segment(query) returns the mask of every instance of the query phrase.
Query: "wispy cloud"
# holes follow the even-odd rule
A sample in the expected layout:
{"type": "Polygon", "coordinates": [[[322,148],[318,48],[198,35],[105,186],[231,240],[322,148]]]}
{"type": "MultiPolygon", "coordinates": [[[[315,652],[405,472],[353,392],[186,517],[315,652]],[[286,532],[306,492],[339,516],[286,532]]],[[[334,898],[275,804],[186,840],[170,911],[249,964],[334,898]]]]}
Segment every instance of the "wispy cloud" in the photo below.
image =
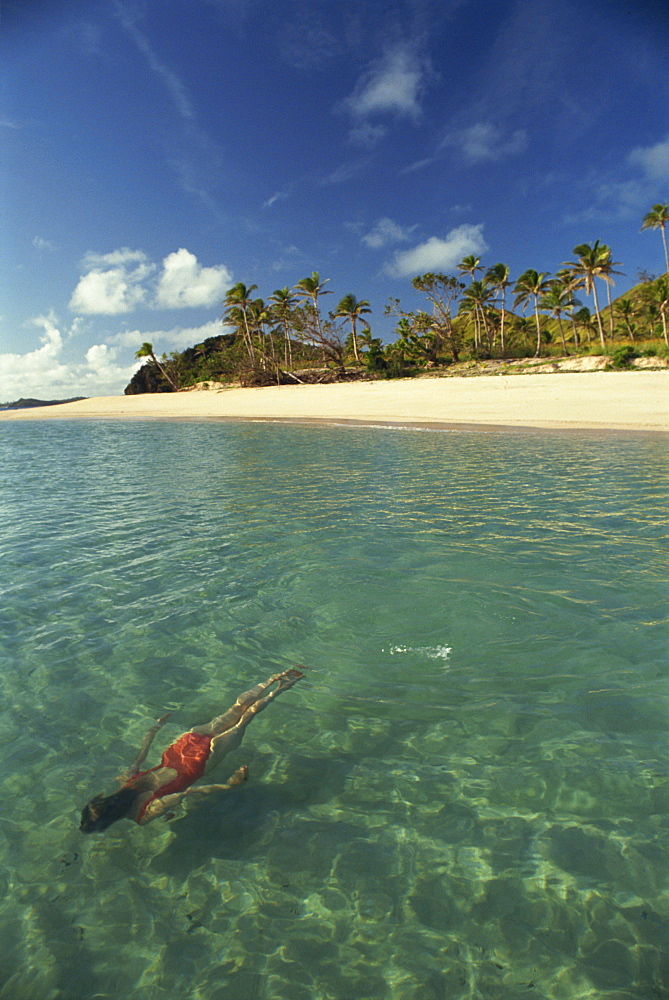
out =
{"type": "Polygon", "coordinates": [[[443,141],[442,148],[455,148],[468,164],[475,164],[496,161],[518,155],[527,149],[528,140],[526,132],[522,129],[506,132],[499,127],[489,122],[480,122],[460,130],[449,133],[443,141]]]}
{"type": "Polygon", "coordinates": [[[372,249],[379,249],[396,242],[407,241],[417,226],[402,227],[391,219],[387,217],[381,217],[368,233],[361,237],[361,242],[372,249]]]}
{"type": "Polygon", "coordinates": [[[429,72],[429,65],[425,59],[421,59],[412,48],[403,45],[388,49],[381,58],[375,61],[359,79],[353,92],[341,105],[358,122],[376,115],[389,115],[416,120],[421,114],[420,98],[424,90],[429,72]]]}
{"type": "Polygon", "coordinates": [[[473,225],[465,224],[450,231],[444,239],[434,236],[408,250],[396,253],[393,260],[385,266],[386,273],[394,277],[409,277],[428,272],[445,272],[452,271],[462,258],[471,253],[480,254],[489,248],[482,235],[483,224],[473,225]]]}
{"type": "Polygon", "coordinates": [[[369,122],[364,122],[359,125],[352,127],[349,132],[349,141],[354,145],[369,149],[373,149],[385,136],[388,130],[386,126],[379,124],[373,125],[369,122]]]}
{"type": "Polygon", "coordinates": [[[631,165],[640,167],[648,179],[652,181],[669,181],[669,137],[649,147],[637,147],[631,151],[628,158],[631,165]]]}
{"type": "Polygon", "coordinates": [[[320,185],[335,185],[344,183],[362,171],[370,162],[368,157],[361,157],[361,158],[341,164],[320,180],[320,185]]]}
{"type": "Polygon", "coordinates": [[[268,209],[272,207],[277,203],[288,199],[290,194],[286,191],[277,191],[269,198],[263,203],[263,209],[268,209]]]}
{"type": "Polygon", "coordinates": [[[119,20],[137,48],[145,57],[150,68],[154,74],[165,87],[179,115],[186,120],[192,120],[194,116],[192,105],[185,86],[177,74],[166,65],[159,57],[144,34],[137,27],[134,13],[126,6],[118,3],[117,8],[119,20]]]}
{"type": "Polygon", "coordinates": [[[51,241],[40,236],[36,236],[32,242],[32,246],[36,249],[42,251],[53,251],[55,248],[55,244],[51,241]]]}

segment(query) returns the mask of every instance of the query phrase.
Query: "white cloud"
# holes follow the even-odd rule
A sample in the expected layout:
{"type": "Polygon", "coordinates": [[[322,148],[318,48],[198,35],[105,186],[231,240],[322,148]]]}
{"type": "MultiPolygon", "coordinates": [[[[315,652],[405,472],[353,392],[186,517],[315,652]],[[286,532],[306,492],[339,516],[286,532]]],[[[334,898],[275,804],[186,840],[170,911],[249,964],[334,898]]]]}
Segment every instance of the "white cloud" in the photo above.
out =
{"type": "Polygon", "coordinates": [[[155,270],[142,252],[124,248],[105,255],[89,254],[82,263],[83,268],[89,268],[88,272],[81,277],[74,291],[69,304],[70,309],[79,314],[98,314],[115,315],[129,312],[146,300],[146,290],[142,283],[155,270]]]}
{"type": "Polygon", "coordinates": [[[516,130],[509,134],[504,133],[500,128],[488,122],[481,122],[464,129],[451,133],[444,139],[442,147],[448,146],[456,148],[467,162],[474,164],[499,160],[521,154],[527,147],[527,133],[522,129],[516,130]]]}
{"type": "Polygon", "coordinates": [[[210,306],[216,303],[222,296],[231,283],[232,275],[224,265],[212,267],[204,267],[199,264],[196,256],[183,248],[166,256],[163,262],[163,271],[158,283],[155,301],[156,308],[176,308],[210,306]]]}
{"type": "Polygon", "coordinates": [[[464,256],[472,253],[480,254],[489,249],[482,235],[483,224],[473,225],[465,224],[450,231],[444,240],[434,236],[411,249],[396,253],[393,259],[385,268],[386,273],[394,277],[409,277],[428,272],[451,272],[464,256]]]}
{"type": "Polygon", "coordinates": [[[668,138],[649,147],[640,147],[633,149],[629,155],[629,162],[633,165],[641,167],[648,178],[654,181],[665,181],[669,179],[669,136],[668,138]]]}
{"type": "Polygon", "coordinates": [[[388,217],[380,218],[370,231],[361,238],[361,242],[373,249],[378,249],[386,246],[391,243],[408,240],[411,234],[416,227],[414,226],[404,228],[400,226],[388,217]]]}
{"type": "Polygon", "coordinates": [[[118,315],[128,313],[140,306],[162,309],[204,307],[215,305],[232,281],[230,271],[223,265],[208,267],[201,266],[195,255],[183,247],[163,259],[161,272],[155,281],[157,269],[142,251],[121,248],[106,254],[88,254],[81,264],[87,272],[80,278],[68,305],[72,311],[81,315],[118,315]]]}
{"type": "Polygon", "coordinates": [[[42,346],[22,354],[10,354],[0,355],[0,401],[10,402],[20,398],[34,397],[43,399],[64,398],[79,395],[117,394],[122,392],[139,365],[139,361],[124,365],[116,363],[116,351],[103,344],[94,345],[87,350],[83,358],[67,363],[62,356],[65,341],[71,339],[72,331],[63,334],[57,324],[57,319],[52,313],[34,318],[30,324],[42,331],[39,337],[42,346]]]}
{"type": "Polygon", "coordinates": [[[175,327],[168,330],[155,330],[151,331],[136,329],[120,332],[109,338],[110,343],[122,347],[131,348],[136,351],[144,342],[149,341],[153,346],[158,355],[167,350],[183,350],[205,340],[210,337],[221,335],[225,331],[220,320],[214,320],[197,327],[175,327]]]}
{"type": "Polygon", "coordinates": [[[376,114],[388,114],[416,119],[420,116],[421,110],[419,100],[423,90],[428,66],[407,46],[399,46],[387,50],[358,81],[353,93],[341,105],[356,119],[361,120],[376,114]]]}

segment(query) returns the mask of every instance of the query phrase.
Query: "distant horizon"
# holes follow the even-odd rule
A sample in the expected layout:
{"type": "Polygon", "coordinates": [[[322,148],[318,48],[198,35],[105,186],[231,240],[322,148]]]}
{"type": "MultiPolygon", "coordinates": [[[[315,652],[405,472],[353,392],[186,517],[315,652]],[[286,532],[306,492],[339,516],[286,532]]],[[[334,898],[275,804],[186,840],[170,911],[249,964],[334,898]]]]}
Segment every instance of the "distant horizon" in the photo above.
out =
{"type": "Polygon", "coordinates": [[[154,0],[69,0],[56,6],[6,0],[2,28],[4,97],[0,121],[6,152],[1,178],[8,206],[0,308],[0,399],[111,395],[122,392],[139,365],[134,353],[148,340],[160,356],[221,333],[222,298],[234,283],[256,284],[263,298],[317,270],[333,294],[322,302],[325,313],[348,293],[370,300],[373,335],[394,340],[393,319],[383,315],[389,297],[416,308],[410,277],[428,270],[450,272],[464,255],[475,252],[487,269],[501,260],[516,279],[527,267],[555,274],[577,244],[602,240],[622,264],[613,293],[616,298],[636,284],[640,270],[660,275],[665,269],[659,233],[641,231],[642,218],[654,204],[669,201],[669,124],[665,115],[669,61],[669,20],[656,3],[580,2],[459,0],[362,0],[357,4],[286,0],[279,13],[272,0],[198,0],[166,6],[154,0]]]}

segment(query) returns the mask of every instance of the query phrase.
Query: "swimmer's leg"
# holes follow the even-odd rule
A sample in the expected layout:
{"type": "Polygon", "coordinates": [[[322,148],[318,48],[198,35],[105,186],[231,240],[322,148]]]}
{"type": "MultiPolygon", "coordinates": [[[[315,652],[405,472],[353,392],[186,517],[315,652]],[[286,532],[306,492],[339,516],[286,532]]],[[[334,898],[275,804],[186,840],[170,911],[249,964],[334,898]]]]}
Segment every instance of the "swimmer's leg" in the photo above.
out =
{"type": "Polygon", "coordinates": [[[248,767],[242,766],[230,776],[226,783],[191,787],[182,792],[168,795],[150,802],[138,824],[144,825],[161,816],[167,814],[167,818],[171,818],[170,812],[179,806],[186,796],[192,797],[205,796],[217,791],[228,791],[246,782],[248,778],[248,767]]]}
{"type": "Polygon", "coordinates": [[[292,668],[272,677],[239,696],[234,705],[224,713],[207,724],[192,728],[192,732],[199,735],[217,736],[226,732],[235,727],[246,713],[261,700],[263,695],[273,684],[277,684],[276,690],[272,693],[271,698],[292,687],[305,674],[300,670],[292,668]]]}
{"type": "Polygon", "coordinates": [[[211,751],[206,767],[207,772],[212,769],[230,752],[237,748],[240,744],[247,726],[257,714],[266,708],[268,704],[282,693],[291,687],[304,676],[303,671],[292,669],[267,680],[265,684],[257,686],[253,691],[263,693],[274,683],[278,683],[276,687],[263,697],[258,697],[250,703],[234,726],[227,728],[223,731],[214,732],[211,744],[211,751]]]}
{"type": "Polygon", "coordinates": [[[137,755],[134,760],[131,766],[125,770],[118,776],[118,780],[125,782],[138,773],[141,764],[145,761],[155,736],[165,723],[171,713],[167,713],[160,718],[148,731],[145,735],[137,755]]]}

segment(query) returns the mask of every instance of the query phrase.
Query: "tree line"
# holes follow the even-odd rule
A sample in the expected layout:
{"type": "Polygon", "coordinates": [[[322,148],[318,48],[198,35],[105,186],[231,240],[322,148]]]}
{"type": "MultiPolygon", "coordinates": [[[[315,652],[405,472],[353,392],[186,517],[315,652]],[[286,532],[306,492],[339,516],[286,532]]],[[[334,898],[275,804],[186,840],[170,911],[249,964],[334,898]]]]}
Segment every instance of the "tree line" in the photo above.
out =
{"type": "Polygon", "coordinates": [[[331,312],[323,313],[323,298],[331,293],[318,272],[271,293],[267,300],[257,296],[257,286],[238,282],[226,293],[222,323],[229,332],[158,360],[150,343],[143,344],[136,356],[149,361],[135,376],[125,392],[172,391],[203,380],[240,381],[248,386],[313,380],[308,375],[319,369],[332,379],[356,373],[392,377],[471,359],[542,356],[549,344],[564,355],[597,349],[606,354],[615,342],[628,344],[628,355],[660,335],[668,349],[669,261],[665,228],[669,220],[669,204],[657,204],[643,217],[642,228],[660,230],[667,273],[657,278],[642,272],[638,288],[612,302],[611,291],[621,263],[613,260],[611,248],[599,240],[574,246],[573,255],[554,275],[529,269],[512,281],[509,267],[501,262],[485,268],[478,255],[466,255],[456,267],[457,276],[431,272],[412,278],[412,287],[426,298],[426,307],[405,311],[399,299],[390,299],[384,314],[395,317],[397,339],[386,345],[371,333],[369,301],[348,293],[331,312]],[[591,300],[592,309],[576,296],[582,293],[591,300]],[[605,292],[606,305],[602,305],[599,292],[605,292]]]}

